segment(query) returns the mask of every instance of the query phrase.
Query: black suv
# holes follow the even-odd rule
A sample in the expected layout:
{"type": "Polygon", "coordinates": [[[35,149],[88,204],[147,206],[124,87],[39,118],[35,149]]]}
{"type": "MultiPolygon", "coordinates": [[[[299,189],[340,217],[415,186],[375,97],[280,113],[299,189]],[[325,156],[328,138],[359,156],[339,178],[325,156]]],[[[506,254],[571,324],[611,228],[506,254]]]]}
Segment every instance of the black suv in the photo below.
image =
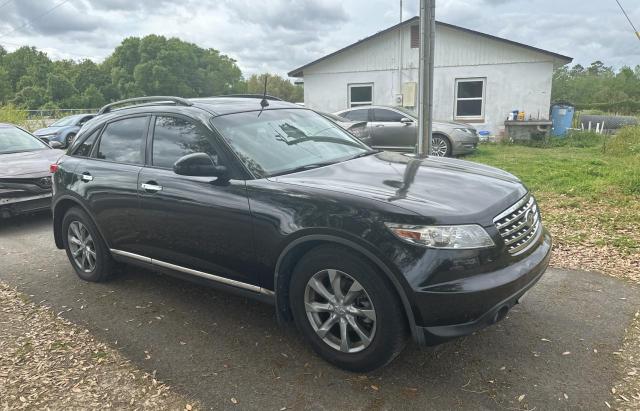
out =
{"type": "Polygon", "coordinates": [[[552,239],[543,227],[535,200],[518,179],[502,170],[459,160],[439,158],[417,159],[402,154],[374,151],[331,121],[310,110],[289,103],[238,97],[191,99],[162,97],[120,102],[104,107],[98,116],[84,126],[67,153],[54,167],[54,230],[56,246],[65,249],[76,273],[86,281],[104,281],[113,273],[116,263],[131,263],[255,297],[274,304],[280,322],[294,321],[316,352],[331,363],[350,370],[367,371],[386,364],[402,350],[408,333],[419,343],[432,345],[470,333],[500,320],[539,279],[548,265],[552,239]]]}

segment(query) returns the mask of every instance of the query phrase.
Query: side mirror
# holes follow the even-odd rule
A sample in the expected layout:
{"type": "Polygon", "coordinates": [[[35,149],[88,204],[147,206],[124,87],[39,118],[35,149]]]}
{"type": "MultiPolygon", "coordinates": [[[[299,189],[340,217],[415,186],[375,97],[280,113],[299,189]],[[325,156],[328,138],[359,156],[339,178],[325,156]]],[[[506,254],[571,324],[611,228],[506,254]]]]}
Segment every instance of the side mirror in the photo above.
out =
{"type": "Polygon", "coordinates": [[[205,153],[193,153],[182,157],[175,162],[173,168],[174,172],[179,175],[209,177],[217,177],[220,179],[228,179],[228,169],[224,166],[216,166],[209,155],[205,153]]]}
{"type": "Polygon", "coordinates": [[[414,121],[412,119],[404,117],[405,118],[401,118],[400,122],[406,125],[409,125],[414,123],[414,121]]]}
{"type": "Polygon", "coordinates": [[[47,144],[53,149],[61,149],[63,148],[63,144],[61,142],[57,141],[51,141],[47,144]]]}

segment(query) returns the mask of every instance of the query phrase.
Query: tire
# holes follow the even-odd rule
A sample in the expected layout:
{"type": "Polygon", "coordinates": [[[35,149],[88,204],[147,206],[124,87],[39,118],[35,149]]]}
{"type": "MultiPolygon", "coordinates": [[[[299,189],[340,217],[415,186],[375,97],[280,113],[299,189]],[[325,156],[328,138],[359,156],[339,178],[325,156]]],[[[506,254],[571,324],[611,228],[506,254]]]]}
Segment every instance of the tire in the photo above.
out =
{"type": "Polygon", "coordinates": [[[366,259],[341,247],[329,245],[316,248],[307,253],[295,266],[290,285],[290,304],[296,325],[317,354],[330,363],[340,368],[356,372],[367,372],[386,365],[400,353],[406,344],[408,328],[402,307],[392,285],[375,266],[366,259]],[[329,294],[336,293],[331,285],[332,271],[334,279],[339,277],[344,304],[340,304],[340,298],[336,298],[337,303],[331,308],[330,300],[317,291],[317,282],[322,283],[329,294]],[[362,338],[351,324],[355,324],[366,337],[370,337],[369,342],[362,338]],[[324,311],[319,312],[308,312],[306,307],[321,307],[324,311]],[[362,291],[349,295],[350,288],[358,289],[356,282],[362,287],[362,291]],[[342,332],[345,327],[348,344],[343,345],[342,332]],[[325,334],[322,328],[331,322],[325,334]],[[353,315],[354,310],[359,310],[361,314],[353,315]],[[348,305],[347,298],[354,302],[348,305]]]}
{"type": "Polygon", "coordinates": [[[439,157],[450,157],[452,151],[451,144],[448,138],[442,135],[436,134],[432,136],[432,155],[439,157]]]}
{"type": "Polygon", "coordinates": [[[76,134],[74,133],[69,133],[65,138],[65,148],[69,148],[73,142],[75,138],[76,134]]]}
{"type": "Polygon", "coordinates": [[[62,232],[63,244],[70,262],[79,277],[85,281],[96,282],[102,282],[108,280],[115,270],[115,264],[106,245],[97,229],[88,215],[81,209],[77,207],[73,207],[67,211],[63,218],[62,225],[62,232]],[[84,248],[78,244],[75,240],[79,240],[84,244],[84,248]]]}

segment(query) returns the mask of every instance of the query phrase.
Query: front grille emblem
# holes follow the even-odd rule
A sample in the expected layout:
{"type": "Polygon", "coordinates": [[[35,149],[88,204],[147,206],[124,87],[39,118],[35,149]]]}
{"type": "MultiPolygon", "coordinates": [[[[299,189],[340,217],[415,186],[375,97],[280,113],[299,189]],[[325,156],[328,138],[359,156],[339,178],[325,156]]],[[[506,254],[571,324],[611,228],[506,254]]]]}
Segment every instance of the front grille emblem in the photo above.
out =
{"type": "Polygon", "coordinates": [[[39,179],[37,183],[38,186],[45,188],[50,188],[52,184],[51,179],[50,177],[44,177],[40,179],[39,179]]]}

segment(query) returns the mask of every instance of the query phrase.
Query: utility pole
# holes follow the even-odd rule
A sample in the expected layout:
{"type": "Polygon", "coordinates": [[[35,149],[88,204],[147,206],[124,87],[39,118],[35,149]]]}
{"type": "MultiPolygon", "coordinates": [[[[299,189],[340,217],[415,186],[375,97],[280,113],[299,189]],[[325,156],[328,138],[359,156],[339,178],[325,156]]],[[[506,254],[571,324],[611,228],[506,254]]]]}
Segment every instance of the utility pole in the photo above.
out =
{"type": "Polygon", "coordinates": [[[419,53],[420,57],[419,70],[419,82],[420,86],[419,95],[419,119],[417,153],[417,157],[422,158],[431,154],[431,148],[433,101],[434,48],[435,44],[435,0],[420,0],[420,44],[419,53]]]}

